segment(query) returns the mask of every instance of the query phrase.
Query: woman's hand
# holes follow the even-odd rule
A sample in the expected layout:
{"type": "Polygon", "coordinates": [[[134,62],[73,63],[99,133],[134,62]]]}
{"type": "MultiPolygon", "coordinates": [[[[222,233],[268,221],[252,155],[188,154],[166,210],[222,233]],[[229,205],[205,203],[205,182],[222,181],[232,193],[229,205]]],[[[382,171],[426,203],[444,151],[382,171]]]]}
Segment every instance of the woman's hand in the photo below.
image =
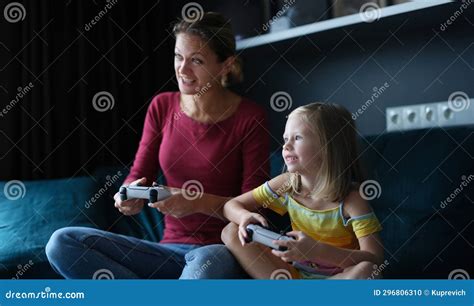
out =
{"type": "Polygon", "coordinates": [[[294,237],[296,240],[283,240],[273,241],[274,244],[281,246],[287,247],[286,251],[271,250],[275,256],[280,257],[283,261],[288,262],[296,261],[309,260],[316,258],[315,254],[317,253],[319,243],[300,231],[291,231],[286,234],[287,236],[294,237]]]}
{"type": "Polygon", "coordinates": [[[241,216],[239,222],[239,228],[238,233],[239,239],[243,247],[246,243],[246,238],[247,240],[248,236],[246,229],[246,226],[250,224],[254,224],[258,223],[262,225],[264,227],[268,227],[268,224],[266,220],[262,215],[248,211],[245,211],[241,216]]]}
{"type": "Polygon", "coordinates": [[[195,201],[199,199],[192,199],[185,194],[186,191],[178,188],[166,187],[167,190],[171,192],[172,196],[164,200],[153,203],[148,204],[149,207],[155,208],[159,211],[164,214],[170,215],[176,218],[181,218],[198,212],[197,210],[195,201]]]}
{"type": "MultiPolygon", "coordinates": [[[[123,214],[127,216],[129,216],[137,214],[141,211],[144,205],[144,200],[140,199],[132,199],[124,201],[121,200],[119,192],[117,192],[114,196],[115,203],[114,206],[123,214]]],[[[137,186],[142,185],[146,183],[146,178],[142,178],[137,180],[130,183],[129,185],[132,186],[137,186]]]]}

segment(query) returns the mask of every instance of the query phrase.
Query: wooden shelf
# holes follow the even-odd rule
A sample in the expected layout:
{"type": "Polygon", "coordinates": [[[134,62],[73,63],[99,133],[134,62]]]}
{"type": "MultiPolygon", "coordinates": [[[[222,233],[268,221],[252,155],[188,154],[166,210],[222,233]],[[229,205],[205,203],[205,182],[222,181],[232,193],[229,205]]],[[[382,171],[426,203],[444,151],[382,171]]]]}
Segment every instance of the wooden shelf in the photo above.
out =
{"type": "MultiPolygon", "coordinates": [[[[362,18],[360,14],[354,14],[352,15],[344,16],[297,27],[285,30],[249,38],[237,41],[237,50],[242,50],[256,47],[271,43],[275,43],[281,41],[288,40],[302,36],[318,33],[349,26],[366,23],[362,18]]],[[[385,7],[380,9],[380,18],[372,24],[375,24],[384,18],[411,12],[423,9],[452,3],[454,1],[448,0],[424,0],[404,3],[385,7]]]]}

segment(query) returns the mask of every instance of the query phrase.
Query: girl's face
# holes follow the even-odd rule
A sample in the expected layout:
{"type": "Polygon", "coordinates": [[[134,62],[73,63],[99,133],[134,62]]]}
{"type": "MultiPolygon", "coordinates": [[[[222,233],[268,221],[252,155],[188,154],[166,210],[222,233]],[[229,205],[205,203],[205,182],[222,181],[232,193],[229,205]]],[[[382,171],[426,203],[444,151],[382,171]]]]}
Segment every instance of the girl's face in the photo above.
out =
{"type": "Polygon", "coordinates": [[[284,160],[289,172],[298,172],[301,174],[314,174],[314,172],[319,166],[320,158],[319,154],[320,146],[318,137],[312,131],[308,125],[302,120],[300,114],[290,115],[287,121],[283,137],[284,139],[284,143],[282,153],[284,160]]]}
{"type": "Polygon", "coordinates": [[[206,92],[220,85],[220,81],[223,75],[228,72],[227,66],[229,61],[219,62],[217,56],[199,36],[182,33],[176,36],[174,65],[176,77],[178,82],[180,93],[185,94],[193,95],[198,93],[206,87],[206,92]]]}

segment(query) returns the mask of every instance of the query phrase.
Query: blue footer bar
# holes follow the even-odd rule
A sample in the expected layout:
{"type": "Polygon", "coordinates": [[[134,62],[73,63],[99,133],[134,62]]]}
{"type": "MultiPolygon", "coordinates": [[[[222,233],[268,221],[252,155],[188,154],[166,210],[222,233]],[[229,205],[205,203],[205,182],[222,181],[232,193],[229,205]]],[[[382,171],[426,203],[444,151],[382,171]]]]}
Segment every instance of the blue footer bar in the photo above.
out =
{"type": "Polygon", "coordinates": [[[297,305],[414,305],[474,305],[473,291],[474,281],[470,280],[389,280],[367,281],[317,281],[280,280],[274,281],[238,280],[203,280],[197,281],[157,280],[0,280],[0,305],[115,305],[194,305],[241,305],[245,306],[254,305],[290,306],[297,305]]]}

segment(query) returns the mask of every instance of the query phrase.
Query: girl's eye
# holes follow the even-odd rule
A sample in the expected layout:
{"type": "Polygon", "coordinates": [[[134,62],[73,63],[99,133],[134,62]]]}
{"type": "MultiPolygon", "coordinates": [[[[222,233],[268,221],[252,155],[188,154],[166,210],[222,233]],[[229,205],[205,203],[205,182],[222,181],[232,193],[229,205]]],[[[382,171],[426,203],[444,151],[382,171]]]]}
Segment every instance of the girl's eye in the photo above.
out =
{"type": "Polygon", "coordinates": [[[175,58],[179,60],[183,59],[182,58],[182,56],[178,54],[175,54],[175,58]]]}
{"type": "Polygon", "coordinates": [[[283,141],[286,143],[288,140],[289,139],[285,137],[284,139],[283,137],[283,141]]]}
{"type": "Polygon", "coordinates": [[[193,62],[200,65],[200,64],[204,63],[199,59],[193,59],[193,62]]]}
{"type": "Polygon", "coordinates": [[[297,135],[295,138],[295,140],[301,140],[302,138],[302,136],[297,135]]]}

